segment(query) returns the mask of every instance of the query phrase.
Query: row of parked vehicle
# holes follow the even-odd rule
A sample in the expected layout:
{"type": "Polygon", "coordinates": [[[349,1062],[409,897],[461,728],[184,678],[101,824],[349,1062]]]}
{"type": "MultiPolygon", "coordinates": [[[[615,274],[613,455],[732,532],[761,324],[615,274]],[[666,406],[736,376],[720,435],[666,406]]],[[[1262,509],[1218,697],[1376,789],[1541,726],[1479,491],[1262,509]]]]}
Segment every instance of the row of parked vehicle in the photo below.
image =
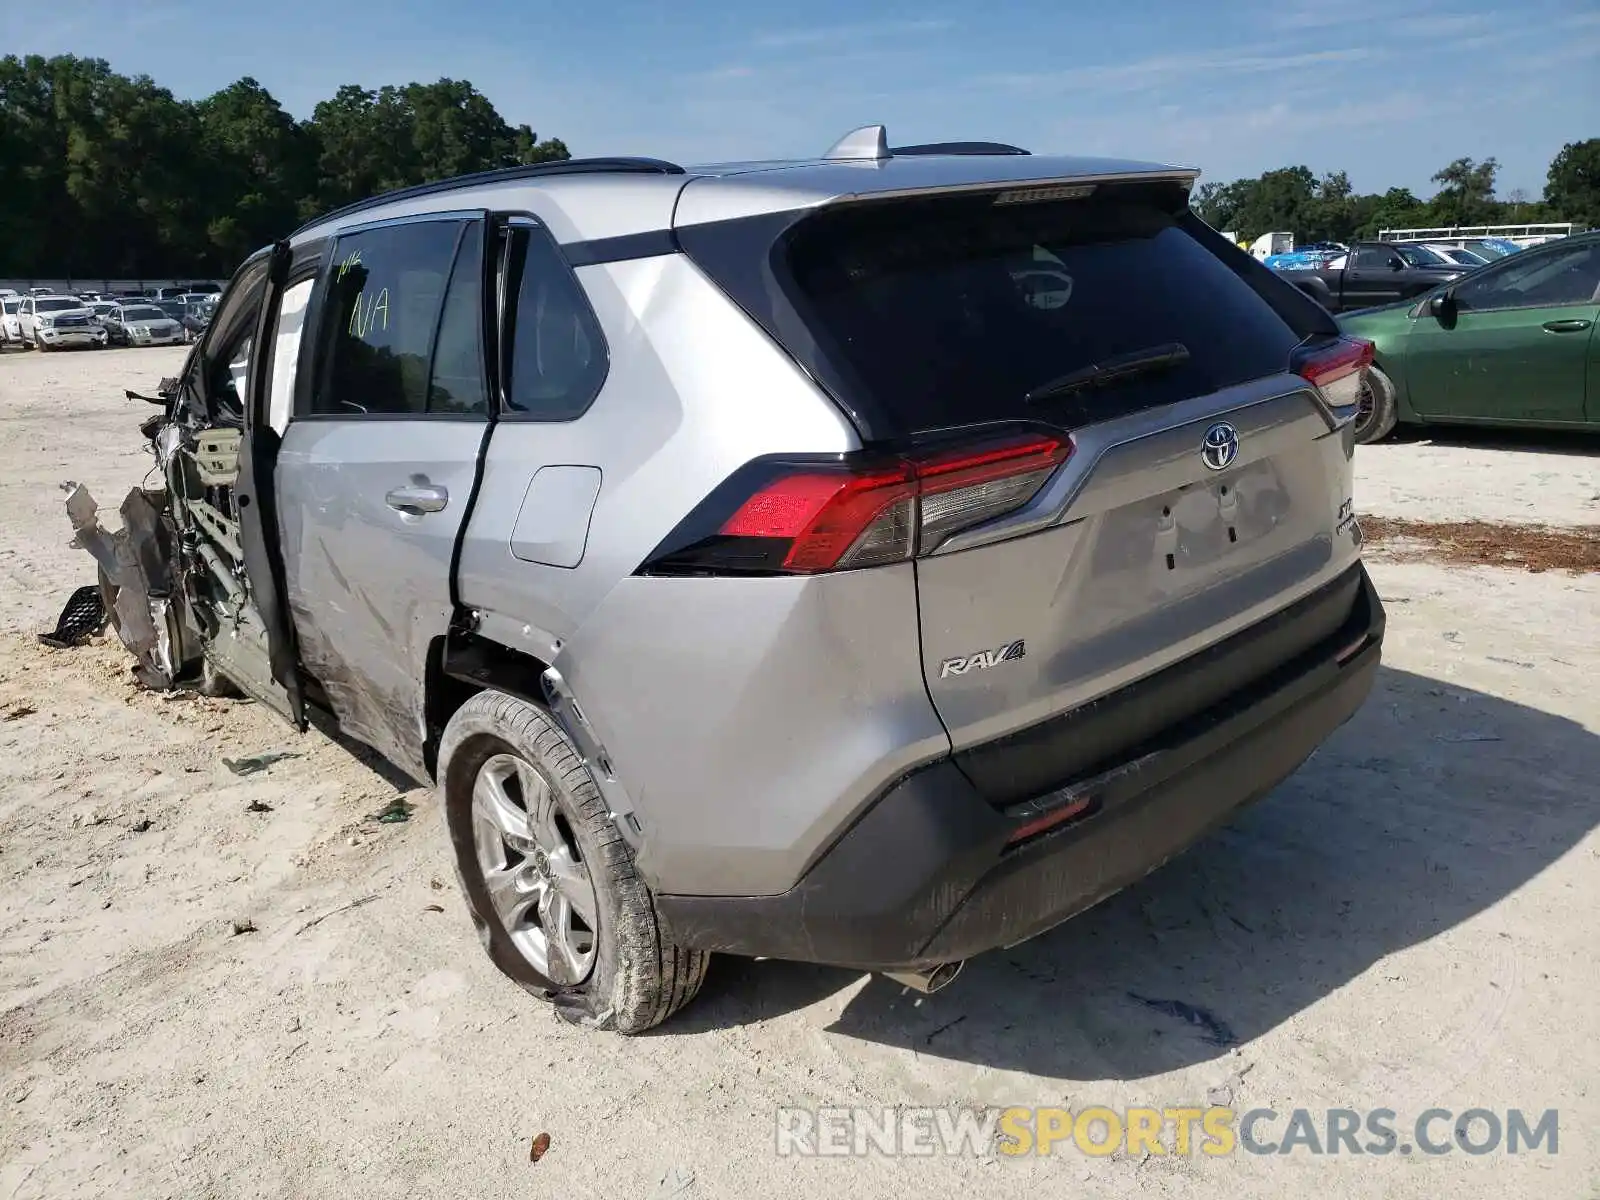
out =
{"type": "Polygon", "coordinates": [[[193,343],[208,326],[219,296],[213,292],[186,292],[152,298],[107,296],[92,292],[74,295],[31,292],[25,295],[0,293],[0,350],[15,345],[24,349],[99,348],[109,345],[155,345],[193,343]]]}
{"type": "MultiPolygon", "coordinates": [[[[1409,265],[1442,268],[1482,266],[1521,250],[1522,246],[1508,239],[1488,237],[1464,240],[1457,244],[1421,242],[1383,242],[1378,244],[1392,247],[1409,265]]],[[[1301,270],[1344,266],[1353,247],[1333,242],[1317,242],[1265,257],[1265,265],[1276,270],[1301,270]]]]}

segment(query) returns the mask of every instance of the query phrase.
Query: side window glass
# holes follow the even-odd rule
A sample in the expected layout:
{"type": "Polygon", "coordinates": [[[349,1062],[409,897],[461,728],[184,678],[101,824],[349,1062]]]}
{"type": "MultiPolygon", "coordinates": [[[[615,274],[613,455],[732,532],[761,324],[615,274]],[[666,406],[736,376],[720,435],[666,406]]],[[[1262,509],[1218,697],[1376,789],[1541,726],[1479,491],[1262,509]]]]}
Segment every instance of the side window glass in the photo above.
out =
{"type": "Polygon", "coordinates": [[[608,353],[600,327],[574,274],[542,227],[514,226],[510,232],[505,269],[505,295],[515,297],[504,324],[511,332],[503,382],[508,410],[542,421],[567,421],[582,415],[597,396],[608,370],[608,353]]]}
{"type": "Polygon", "coordinates": [[[1548,253],[1532,254],[1526,251],[1502,261],[1501,265],[1473,277],[1455,288],[1455,297],[1460,308],[1478,311],[1517,307],[1575,305],[1593,302],[1600,287],[1600,252],[1592,245],[1581,245],[1548,253]]]}
{"type": "Polygon", "coordinates": [[[483,354],[482,317],[484,304],[483,271],[483,229],[480,223],[471,224],[462,238],[446,294],[433,360],[428,401],[429,413],[488,414],[488,403],[483,354]]]}
{"type": "Polygon", "coordinates": [[[221,407],[233,413],[242,414],[248,393],[248,374],[252,337],[246,332],[228,350],[222,359],[226,369],[219,374],[214,391],[215,398],[221,407]]]}
{"type": "Polygon", "coordinates": [[[303,326],[314,280],[304,279],[287,287],[280,298],[271,372],[267,422],[280,436],[285,432],[292,407],[303,326]]]}
{"type": "Polygon", "coordinates": [[[1358,250],[1354,264],[1357,268],[1366,270],[1383,268],[1386,264],[1390,254],[1384,249],[1370,247],[1364,247],[1358,250]]]}
{"type": "Polygon", "coordinates": [[[424,414],[428,408],[430,366],[456,250],[466,226],[460,221],[424,221],[382,226],[340,237],[335,243],[319,317],[318,374],[311,396],[311,413],[338,416],[424,414]]]}

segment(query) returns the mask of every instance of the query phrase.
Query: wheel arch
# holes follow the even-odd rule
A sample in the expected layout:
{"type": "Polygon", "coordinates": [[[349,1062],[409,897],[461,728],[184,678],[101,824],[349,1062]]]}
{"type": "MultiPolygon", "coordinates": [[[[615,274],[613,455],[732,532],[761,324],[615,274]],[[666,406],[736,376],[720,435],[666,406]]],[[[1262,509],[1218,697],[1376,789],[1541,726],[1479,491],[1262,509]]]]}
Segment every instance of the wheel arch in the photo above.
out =
{"type": "Polygon", "coordinates": [[[1296,279],[1291,281],[1294,287],[1328,309],[1332,310],[1332,290],[1325,281],[1313,276],[1303,279],[1296,279]]]}
{"type": "Polygon", "coordinates": [[[1403,353],[1375,347],[1374,364],[1388,380],[1394,392],[1396,418],[1397,424],[1418,424],[1424,422],[1411,405],[1404,368],[1405,358],[1403,353]]]}
{"type": "Polygon", "coordinates": [[[425,762],[431,776],[437,781],[439,748],[449,719],[470,699],[484,690],[500,691],[542,707],[549,706],[541,678],[551,665],[534,656],[461,628],[452,628],[447,635],[433,639],[427,658],[424,701],[426,736],[423,749],[425,762]]]}

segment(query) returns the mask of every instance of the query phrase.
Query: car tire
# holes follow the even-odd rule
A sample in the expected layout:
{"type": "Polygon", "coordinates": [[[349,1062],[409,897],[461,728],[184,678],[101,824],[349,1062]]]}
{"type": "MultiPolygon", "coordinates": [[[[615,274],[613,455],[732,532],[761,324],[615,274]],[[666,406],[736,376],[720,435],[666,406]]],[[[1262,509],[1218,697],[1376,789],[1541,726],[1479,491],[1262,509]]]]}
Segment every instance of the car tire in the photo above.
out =
{"type": "Polygon", "coordinates": [[[1368,369],[1359,402],[1360,408],[1355,422],[1354,439],[1357,445],[1372,443],[1383,439],[1393,432],[1398,420],[1396,395],[1393,382],[1382,369],[1374,365],[1368,369]]]}
{"type": "Polygon", "coordinates": [[[544,708],[502,692],[485,691],[471,698],[448,720],[438,754],[438,788],[464,897],[487,953],[499,970],[529,992],[551,1002],[557,1015],[568,1023],[626,1034],[638,1034],[659,1024],[694,998],[705,978],[710,954],[674,946],[662,930],[649,890],[636,871],[634,857],[574,746],[544,708]],[[499,901],[491,897],[491,875],[499,901]],[[595,920],[583,918],[587,906],[595,920]]]}

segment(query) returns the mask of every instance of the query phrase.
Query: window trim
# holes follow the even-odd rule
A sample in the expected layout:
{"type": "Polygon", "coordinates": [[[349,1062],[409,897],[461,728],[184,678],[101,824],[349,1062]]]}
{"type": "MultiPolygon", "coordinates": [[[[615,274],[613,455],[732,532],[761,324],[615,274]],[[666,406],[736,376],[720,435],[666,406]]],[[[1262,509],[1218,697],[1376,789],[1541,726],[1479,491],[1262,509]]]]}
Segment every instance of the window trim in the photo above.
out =
{"type": "Polygon", "coordinates": [[[336,250],[341,239],[383,228],[422,223],[455,223],[460,226],[452,255],[430,350],[428,384],[430,388],[439,326],[467,224],[481,222],[487,239],[492,216],[484,209],[453,209],[403,215],[354,223],[318,235],[327,241],[316,275],[307,320],[302,349],[289,423],[308,422],[487,422],[494,415],[494,382],[486,375],[486,388],[492,395],[488,413],[427,412],[413,413],[322,413],[309,411],[323,369],[322,326],[329,280],[338,258],[336,250]]]}
{"type": "Polygon", "coordinates": [[[1394,250],[1379,246],[1358,246],[1351,258],[1349,269],[1379,272],[1396,270],[1393,264],[1397,259],[1400,264],[1399,270],[1412,269],[1419,269],[1406,262],[1405,257],[1394,250]],[[1383,257],[1383,261],[1375,264],[1361,264],[1362,256],[1383,257]]]}
{"type": "MultiPolygon", "coordinates": [[[[1600,303],[1600,280],[1588,299],[1562,302],[1546,302],[1479,307],[1461,306],[1458,298],[1458,316],[1478,314],[1539,310],[1555,308],[1571,308],[1592,307],[1600,303]]],[[[1462,282],[1478,282],[1490,274],[1503,274],[1510,271],[1514,266],[1529,262],[1530,250],[1502,257],[1472,279],[1454,282],[1449,289],[1454,297],[1462,282]]],[[[1572,247],[1568,246],[1556,246],[1538,258],[1553,258],[1572,247]]],[[[1600,257],[1600,244],[1591,243],[1578,247],[1600,257]]]]}
{"type": "Polygon", "coordinates": [[[514,210],[494,213],[496,233],[507,234],[495,257],[494,285],[497,295],[497,310],[493,386],[496,421],[548,425],[565,425],[583,418],[590,411],[605,389],[610,377],[612,353],[605,329],[573,264],[545,221],[527,210],[514,210]],[[508,295],[506,287],[512,231],[525,228],[533,236],[543,237],[565,270],[592,324],[603,358],[603,369],[582,408],[567,416],[553,418],[512,408],[509,404],[505,384],[509,374],[507,358],[515,352],[516,314],[515,302],[521,297],[508,295]]]}
{"type": "Polygon", "coordinates": [[[423,416],[431,418],[448,418],[457,420],[492,421],[497,413],[498,385],[491,367],[491,331],[498,313],[491,306],[493,251],[492,239],[496,229],[491,214],[482,212],[478,221],[481,231],[479,258],[480,287],[478,296],[479,322],[478,356],[484,391],[484,408],[482,412],[444,413],[432,411],[432,389],[437,360],[438,343],[443,330],[446,309],[456,278],[456,273],[462,262],[461,253],[470,229],[470,223],[462,224],[445,287],[444,300],[440,307],[428,369],[428,409],[423,416]]]}
{"type": "Polygon", "coordinates": [[[306,336],[317,313],[317,283],[332,244],[331,239],[318,237],[288,248],[288,265],[273,297],[269,325],[274,347],[263,356],[259,425],[274,429],[280,438],[295,419],[295,408],[303,387],[313,339],[306,336]],[[283,300],[290,290],[307,282],[311,282],[311,291],[306,304],[294,361],[294,382],[282,430],[277,430],[272,421],[272,401],[277,363],[277,342],[283,300]]]}
{"type": "MultiPolygon", "coordinates": [[[[253,333],[272,292],[271,266],[272,254],[271,249],[263,249],[250,256],[234,273],[217,304],[217,310],[188,362],[195,373],[192,385],[201,397],[207,420],[214,423],[219,420],[216,399],[219,368],[226,371],[230,366],[231,351],[225,356],[222,351],[233,344],[239,333],[253,333]],[[237,297],[244,297],[244,307],[229,312],[228,305],[237,297]]],[[[239,396],[242,420],[247,425],[251,399],[248,394],[239,396]]],[[[122,326],[127,305],[119,305],[117,323],[122,326]]],[[[250,381],[247,377],[247,394],[250,381]]]]}

